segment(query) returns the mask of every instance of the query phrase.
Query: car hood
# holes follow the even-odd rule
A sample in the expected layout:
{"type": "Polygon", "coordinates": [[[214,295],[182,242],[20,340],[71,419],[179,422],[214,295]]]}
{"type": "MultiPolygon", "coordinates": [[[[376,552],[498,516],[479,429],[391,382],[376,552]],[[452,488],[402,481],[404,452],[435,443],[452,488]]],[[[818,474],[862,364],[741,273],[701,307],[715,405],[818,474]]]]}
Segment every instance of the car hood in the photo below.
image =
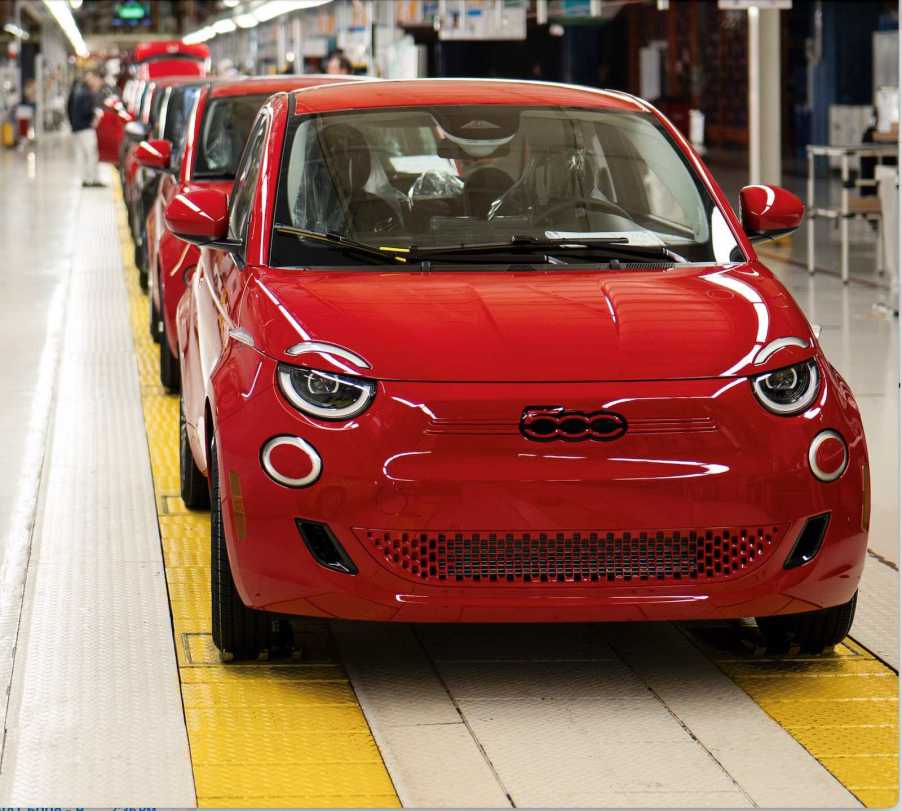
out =
{"type": "Polygon", "coordinates": [[[665,270],[608,271],[400,272],[251,269],[239,317],[239,326],[251,333],[259,349],[280,360],[325,368],[336,358],[310,354],[302,360],[286,351],[302,341],[326,342],[354,353],[367,363],[362,373],[375,378],[420,381],[583,381],[677,379],[736,376],[778,367],[811,355],[815,341],[810,326],[785,288],[759,263],[725,266],[690,266],[665,270]],[[798,338],[797,344],[777,349],[764,364],[751,364],[773,340],[788,337],[798,338]]]}

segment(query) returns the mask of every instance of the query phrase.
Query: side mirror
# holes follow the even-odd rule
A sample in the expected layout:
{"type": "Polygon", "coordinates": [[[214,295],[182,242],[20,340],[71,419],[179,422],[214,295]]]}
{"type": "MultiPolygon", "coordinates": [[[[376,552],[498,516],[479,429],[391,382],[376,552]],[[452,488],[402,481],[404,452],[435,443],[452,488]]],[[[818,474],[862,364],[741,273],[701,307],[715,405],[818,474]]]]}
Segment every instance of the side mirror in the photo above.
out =
{"type": "Polygon", "coordinates": [[[212,189],[196,189],[177,194],[168,205],[164,214],[167,227],[180,239],[198,245],[225,241],[228,233],[228,198],[223,192],[212,189]]]}
{"type": "Polygon", "coordinates": [[[135,158],[139,165],[149,169],[166,171],[170,168],[172,147],[171,142],[165,139],[143,140],[138,145],[135,152],[135,158]]]}
{"type": "Polygon", "coordinates": [[[751,241],[774,239],[790,233],[799,227],[803,219],[805,208],[801,200],[794,194],[782,188],[770,185],[749,185],[740,190],[740,213],[743,228],[751,241]]]}
{"type": "Polygon", "coordinates": [[[143,140],[147,134],[147,129],[140,121],[131,121],[124,126],[124,133],[130,138],[137,141],[143,140]]]}

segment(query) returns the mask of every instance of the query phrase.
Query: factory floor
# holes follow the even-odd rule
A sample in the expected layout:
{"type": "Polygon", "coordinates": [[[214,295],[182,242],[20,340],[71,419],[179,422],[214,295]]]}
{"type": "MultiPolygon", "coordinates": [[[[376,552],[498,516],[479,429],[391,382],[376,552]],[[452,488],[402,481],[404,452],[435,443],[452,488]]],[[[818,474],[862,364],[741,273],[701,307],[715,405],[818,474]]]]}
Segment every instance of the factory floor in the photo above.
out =
{"type": "MultiPolygon", "coordinates": [[[[805,234],[761,249],[761,257],[780,277],[812,321],[819,324],[826,353],[851,385],[863,413],[871,461],[873,517],[856,621],[847,640],[822,657],[768,654],[752,623],[424,626],[298,621],[294,658],[222,664],[211,643],[209,616],[209,517],[186,510],[178,496],[178,398],[164,393],[157,378],[157,348],[148,335],[148,303],[139,287],[117,179],[105,166],[106,189],[81,189],[67,140],[51,138],[35,148],[0,153],[0,234],[6,257],[0,277],[0,382],[5,395],[0,425],[0,806],[615,807],[887,807],[898,797],[898,321],[886,306],[885,280],[856,263],[849,286],[828,271],[810,275],[796,264],[805,234]]],[[[838,253],[827,235],[817,264],[831,272],[838,253]]]]}

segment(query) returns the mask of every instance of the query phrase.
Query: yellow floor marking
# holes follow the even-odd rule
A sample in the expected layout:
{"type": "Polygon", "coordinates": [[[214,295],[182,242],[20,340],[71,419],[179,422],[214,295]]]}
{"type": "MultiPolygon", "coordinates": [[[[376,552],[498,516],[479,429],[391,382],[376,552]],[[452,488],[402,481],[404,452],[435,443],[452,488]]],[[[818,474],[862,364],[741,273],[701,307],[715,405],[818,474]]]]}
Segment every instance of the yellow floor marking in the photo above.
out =
{"type": "MultiPolygon", "coordinates": [[[[158,380],[158,350],[148,334],[148,300],[139,288],[124,211],[119,204],[119,228],[165,564],[181,684],[198,804],[203,807],[398,807],[399,802],[376,745],[325,626],[300,624],[298,631],[305,657],[298,661],[222,665],[211,639],[209,581],[210,549],[209,514],[188,512],[179,498],[178,443],[178,398],[165,394],[158,380]]],[[[122,197],[116,187],[117,204],[122,197]]]]}
{"type": "MultiPolygon", "coordinates": [[[[148,335],[148,302],[138,287],[125,215],[119,206],[119,225],[173,620],[179,668],[198,802],[204,807],[398,807],[398,800],[367,724],[323,626],[301,627],[304,662],[221,665],[209,635],[209,516],[186,511],[178,495],[178,398],[166,395],[158,383],[158,351],[148,335]]],[[[706,645],[709,654],[728,675],[868,807],[892,807],[898,798],[898,680],[895,673],[850,639],[831,655],[819,658],[789,657],[775,659],[729,654],[706,645]]]]}
{"type": "Polygon", "coordinates": [[[891,807],[897,803],[899,782],[898,675],[849,637],[831,653],[820,657],[790,656],[770,658],[749,654],[745,656],[710,645],[707,637],[702,631],[703,646],[724,672],[807,750],[867,807],[891,807]]]}

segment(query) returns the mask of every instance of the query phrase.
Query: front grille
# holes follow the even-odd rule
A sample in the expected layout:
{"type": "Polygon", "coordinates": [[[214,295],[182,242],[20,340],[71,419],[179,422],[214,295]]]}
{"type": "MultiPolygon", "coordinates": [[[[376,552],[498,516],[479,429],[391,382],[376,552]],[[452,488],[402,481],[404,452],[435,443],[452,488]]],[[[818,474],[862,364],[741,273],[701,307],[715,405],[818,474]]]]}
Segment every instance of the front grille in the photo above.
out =
{"type": "MultiPolygon", "coordinates": [[[[517,417],[504,419],[445,419],[433,418],[423,431],[428,435],[514,435],[519,433],[517,417]]],[[[715,419],[709,416],[700,417],[630,418],[628,432],[631,436],[638,434],[675,434],[705,432],[713,432],[719,428],[715,419]]]]}
{"type": "Polygon", "coordinates": [[[357,534],[386,566],[398,574],[421,582],[475,584],[548,584],[649,581],[718,581],[734,577],[762,562],[780,540],[787,527],[740,527],[667,530],[538,532],[454,532],[355,529],[357,534]]]}

